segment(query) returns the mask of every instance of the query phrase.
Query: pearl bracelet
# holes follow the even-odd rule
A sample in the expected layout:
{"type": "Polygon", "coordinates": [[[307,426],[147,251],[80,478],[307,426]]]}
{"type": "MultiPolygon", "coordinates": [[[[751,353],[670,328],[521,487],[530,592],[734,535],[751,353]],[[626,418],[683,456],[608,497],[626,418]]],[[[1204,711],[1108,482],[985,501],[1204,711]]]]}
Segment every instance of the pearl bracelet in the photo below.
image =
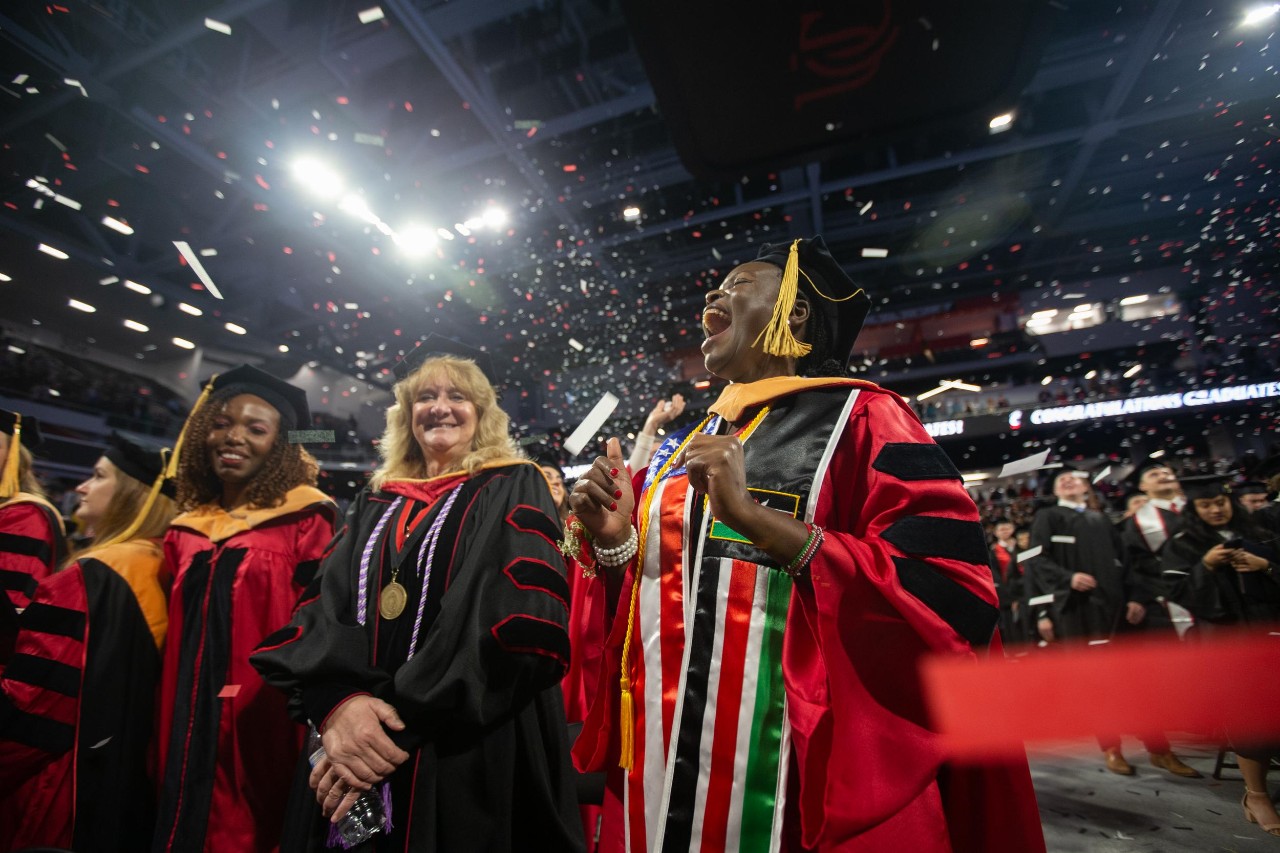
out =
{"type": "Polygon", "coordinates": [[[630,561],[637,554],[639,542],[638,533],[632,525],[629,537],[623,545],[613,548],[602,548],[593,545],[597,562],[601,565],[608,567],[618,567],[630,561]]]}

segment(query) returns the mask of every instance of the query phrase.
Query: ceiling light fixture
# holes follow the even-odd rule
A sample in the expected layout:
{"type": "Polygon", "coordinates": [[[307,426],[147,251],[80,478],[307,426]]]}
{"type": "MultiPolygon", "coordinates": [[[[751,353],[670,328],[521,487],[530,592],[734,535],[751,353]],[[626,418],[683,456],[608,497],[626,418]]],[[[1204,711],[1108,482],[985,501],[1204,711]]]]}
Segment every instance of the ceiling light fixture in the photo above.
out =
{"type": "Polygon", "coordinates": [[[508,215],[506,211],[496,206],[489,206],[481,215],[485,225],[492,229],[497,230],[504,226],[508,221],[508,215]]]}
{"type": "Polygon", "coordinates": [[[177,307],[181,311],[192,316],[198,317],[203,315],[203,310],[184,302],[180,302],[177,307]]]}
{"type": "Polygon", "coordinates": [[[140,333],[146,333],[150,331],[150,327],[146,325],[131,319],[125,319],[122,324],[127,328],[140,333]]]}
{"type": "Polygon", "coordinates": [[[1121,298],[1119,304],[1122,306],[1140,304],[1148,301],[1150,295],[1144,294],[1121,298]]]}
{"type": "Polygon", "coordinates": [[[344,184],[341,175],[318,160],[308,157],[302,157],[292,163],[291,173],[312,194],[325,198],[336,197],[341,194],[344,184]]]}
{"type": "Polygon", "coordinates": [[[623,209],[622,214],[625,221],[631,222],[638,221],[641,217],[641,210],[638,206],[630,205],[623,209]]]}
{"type": "Polygon", "coordinates": [[[177,337],[172,338],[172,343],[177,346],[189,350],[194,349],[196,345],[192,342],[183,338],[177,337]]]}
{"type": "Polygon", "coordinates": [[[69,258],[69,255],[61,250],[43,243],[38,244],[39,251],[56,258],[64,260],[69,258]]]}
{"type": "Polygon", "coordinates": [[[243,335],[247,334],[247,329],[233,322],[226,322],[224,326],[226,330],[238,335],[243,335]]]}
{"type": "Polygon", "coordinates": [[[1245,16],[1243,22],[1244,26],[1255,26],[1275,16],[1280,10],[1280,4],[1273,3],[1256,7],[1248,11],[1245,16]]]}
{"type": "Polygon", "coordinates": [[[152,293],[152,289],[147,286],[131,280],[124,280],[124,287],[134,292],[144,295],[149,295],[152,293]]]}
{"type": "Polygon", "coordinates": [[[101,222],[104,226],[108,227],[124,235],[133,235],[134,229],[126,223],[111,216],[104,216],[101,222]]]}
{"type": "Polygon", "coordinates": [[[1130,378],[1142,370],[1142,364],[1140,363],[1135,364],[1123,373],[1123,378],[1130,378]]]}
{"type": "Polygon", "coordinates": [[[989,122],[989,133],[994,134],[1000,133],[1010,129],[1014,119],[1014,114],[1010,112],[998,115],[992,118],[989,122]]]}
{"type": "Polygon", "coordinates": [[[438,245],[439,240],[435,231],[425,226],[418,224],[412,224],[397,231],[393,234],[393,238],[398,247],[407,255],[411,257],[420,257],[426,255],[438,245]]]}
{"type": "Polygon", "coordinates": [[[68,305],[72,308],[87,313],[93,313],[97,310],[94,306],[73,298],[68,300],[68,305]]]}

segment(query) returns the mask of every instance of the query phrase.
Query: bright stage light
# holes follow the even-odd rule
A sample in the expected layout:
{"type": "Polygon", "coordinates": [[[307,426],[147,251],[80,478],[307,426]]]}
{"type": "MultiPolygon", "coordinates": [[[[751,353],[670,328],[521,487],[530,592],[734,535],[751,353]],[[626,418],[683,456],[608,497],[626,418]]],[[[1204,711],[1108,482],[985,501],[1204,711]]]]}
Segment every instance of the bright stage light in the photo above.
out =
{"type": "Polygon", "coordinates": [[[342,192],[344,183],[340,175],[322,162],[312,158],[305,157],[297,160],[293,163],[291,171],[295,178],[311,192],[316,195],[327,198],[336,197],[342,192]]]}
{"type": "Polygon", "coordinates": [[[435,230],[424,225],[414,224],[405,227],[397,231],[394,237],[396,243],[405,254],[411,257],[421,257],[434,250],[438,243],[438,238],[435,230]]]}

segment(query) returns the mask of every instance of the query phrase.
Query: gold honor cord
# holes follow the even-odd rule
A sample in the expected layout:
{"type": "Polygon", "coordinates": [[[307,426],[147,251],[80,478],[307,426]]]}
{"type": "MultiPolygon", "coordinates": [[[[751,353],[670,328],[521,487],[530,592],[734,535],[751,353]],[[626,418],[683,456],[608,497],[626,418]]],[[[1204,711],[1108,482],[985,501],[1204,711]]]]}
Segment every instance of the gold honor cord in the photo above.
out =
{"type": "Polygon", "coordinates": [[[191,410],[175,443],[167,465],[163,473],[164,479],[173,479],[177,477],[181,454],[190,425],[191,420],[202,407],[214,389],[214,385],[219,375],[215,374],[207,382],[191,410]]]}
{"type": "Polygon", "coordinates": [[[20,491],[21,426],[22,417],[20,413],[15,413],[15,421],[2,476],[0,480],[0,499],[7,500],[11,498],[20,491]]]}
{"type": "MultiPolygon", "coordinates": [[[[627,624],[622,653],[620,685],[621,690],[619,723],[620,747],[619,767],[630,772],[634,762],[634,714],[630,672],[630,651],[633,639],[635,618],[650,522],[650,512],[655,488],[664,478],[676,459],[680,458],[686,447],[693,437],[701,433],[714,415],[708,415],[681,443],[676,450],[666,460],[643,497],[639,520],[640,524],[639,539],[632,585],[630,592],[627,624]]],[[[743,443],[758,426],[769,411],[769,407],[765,405],[741,433],[739,440],[743,443]]]]}

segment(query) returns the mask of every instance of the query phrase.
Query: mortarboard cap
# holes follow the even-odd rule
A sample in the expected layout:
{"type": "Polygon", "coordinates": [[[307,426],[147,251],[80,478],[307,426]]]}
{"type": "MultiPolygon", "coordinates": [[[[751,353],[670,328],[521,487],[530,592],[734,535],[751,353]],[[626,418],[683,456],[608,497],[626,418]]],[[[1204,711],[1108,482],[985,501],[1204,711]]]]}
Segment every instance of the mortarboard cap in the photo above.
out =
{"type": "Polygon", "coordinates": [[[1269,456],[1258,462],[1249,472],[1249,476],[1254,479],[1265,481],[1280,473],[1280,452],[1269,456]]]}
{"type": "MultiPolygon", "coordinates": [[[[119,433],[113,433],[110,438],[110,443],[103,455],[123,473],[149,486],[162,474],[167,461],[163,450],[157,446],[146,446],[130,439],[119,433]]],[[[167,482],[161,486],[162,493],[169,497],[174,497],[175,491],[171,483],[167,482]]]]}
{"type": "Polygon", "coordinates": [[[772,335],[790,335],[786,322],[794,303],[796,289],[802,290],[815,304],[815,308],[825,320],[834,357],[844,364],[852,352],[854,344],[870,309],[870,300],[863,289],[854,282],[830,253],[822,236],[802,238],[787,243],[765,244],[759,250],[756,260],[777,266],[783,270],[783,281],[771,328],[766,330],[765,351],[773,354],[802,356],[809,351],[790,349],[799,342],[783,342],[780,349],[772,335]],[[794,257],[796,274],[792,279],[789,267],[794,257]]]}
{"type": "Polygon", "coordinates": [[[1233,491],[1235,495],[1257,494],[1266,495],[1268,491],[1266,484],[1258,481],[1246,481],[1235,486],[1233,491]]]}
{"type": "Polygon", "coordinates": [[[497,381],[491,357],[488,353],[442,335],[431,333],[415,345],[392,369],[397,381],[402,380],[418,368],[429,358],[439,356],[451,356],[473,361],[492,385],[496,385],[497,381]]]}
{"type": "Polygon", "coordinates": [[[1124,483],[1135,492],[1140,492],[1140,484],[1143,476],[1153,469],[1167,469],[1174,472],[1175,479],[1178,474],[1171,464],[1158,460],[1148,459],[1137,464],[1124,478],[1124,483]]]}
{"type": "Polygon", "coordinates": [[[22,415],[11,411],[0,409],[0,432],[12,436],[20,417],[21,423],[21,443],[28,448],[38,447],[43,442],[38,419],[32,416],[22,415]]]}
{"type": "Polygon", "coordinates": [[[1234,490],[1230,483],[1231,475],[1216,474],[1183,477],[1180,481],[1187,499],[1191,501],[1199,499],[1209,499],[1224,495],[1233,495],[1234,490]]]}
{"type": "Polygon", "coordinates": [[[311,416],[305,391],[269,373],[251,365],[245,364],[215,376],[207,383],[208,389],[215,393],[228,391],[255,395],[263,399],[280,413],[282,430],[305,430],[310,425],[311,416]]]}

